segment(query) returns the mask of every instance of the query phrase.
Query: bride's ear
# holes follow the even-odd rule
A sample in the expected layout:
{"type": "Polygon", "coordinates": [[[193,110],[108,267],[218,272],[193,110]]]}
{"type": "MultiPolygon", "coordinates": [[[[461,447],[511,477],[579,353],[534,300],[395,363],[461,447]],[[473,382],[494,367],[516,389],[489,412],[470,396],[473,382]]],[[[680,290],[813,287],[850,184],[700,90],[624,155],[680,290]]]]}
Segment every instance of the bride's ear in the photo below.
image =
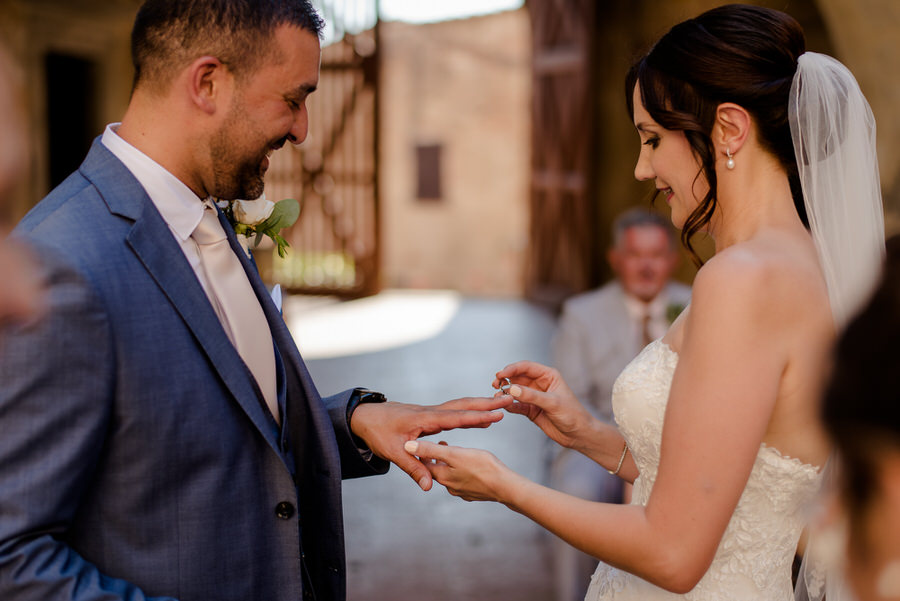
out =
{"type": "Polygon", "coordinates": [[[716,107],[716,116],[712,132],[712,139],[718,151],[724,154],[726,149],[732,154],[736,154],[744,144],[750,132],[752,120],[750,115],[746,109],[734,103],[722,103],[716,107]]]}

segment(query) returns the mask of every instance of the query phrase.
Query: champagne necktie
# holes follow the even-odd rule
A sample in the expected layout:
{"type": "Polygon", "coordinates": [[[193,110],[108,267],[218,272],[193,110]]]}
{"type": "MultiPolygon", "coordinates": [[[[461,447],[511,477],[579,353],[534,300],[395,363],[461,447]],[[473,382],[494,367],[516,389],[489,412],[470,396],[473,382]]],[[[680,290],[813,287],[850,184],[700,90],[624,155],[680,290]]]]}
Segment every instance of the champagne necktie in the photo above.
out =
{"type": "Polygon", "coordinates": [[[191,235],[198,247],[201,263],[209,288],[207,293],[218,317],[227,335],[255,379],[276,422],[280,423],[277,399],[274,349],[270,331],[263,311],[237,255],[232,250],[214,207],[206,200],[202,220],[191,235]]]}
{"type": "Polygon", "coordinates": [[[644,314],[642,321],[642,348],[646,346],[652,342],[652,337],[650,332],[650,328],[651,316],[649,310],[644,314]]]}

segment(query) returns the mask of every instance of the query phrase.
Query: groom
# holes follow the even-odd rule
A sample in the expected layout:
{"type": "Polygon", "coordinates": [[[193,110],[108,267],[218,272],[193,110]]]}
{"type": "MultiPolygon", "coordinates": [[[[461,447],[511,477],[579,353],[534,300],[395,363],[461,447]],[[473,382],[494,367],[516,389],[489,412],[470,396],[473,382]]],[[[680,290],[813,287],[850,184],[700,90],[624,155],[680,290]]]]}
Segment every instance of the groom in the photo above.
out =
{"type": "Polygon", "coordinates": [[[393,459],[426,490],[431,486],[430,473],[401,449],[406,440],[453,427],[484,426],[499,419],[494,402],[460,400],[432,409],[383,401],[382,396],[359,388],[322,400],[273,302],[223,217],[203,199],[256,198],[262,191],[269,153],[286,143],[301,144],[307,133],[306,98],[317,86],[322,23],[307,0],[147,0],[138,14],[131,39],[136,81],[127,113],[95,142],[83,165],[26,216],[16,233],[39,253],[47,284],[45,316],[38,324],[10,331],[0,353],[0,596],[3,601],[71,600],[296,601],[300,599],[344,600],[346,591],[340,479],[382,473],[393,459]]]}

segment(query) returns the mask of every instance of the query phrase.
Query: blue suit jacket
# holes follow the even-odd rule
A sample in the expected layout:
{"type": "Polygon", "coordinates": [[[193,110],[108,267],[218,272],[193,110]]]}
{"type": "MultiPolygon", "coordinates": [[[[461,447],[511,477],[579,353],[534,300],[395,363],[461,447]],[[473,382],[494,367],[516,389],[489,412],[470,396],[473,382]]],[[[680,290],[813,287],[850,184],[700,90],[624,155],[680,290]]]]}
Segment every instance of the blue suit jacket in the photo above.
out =
{"type": "Polygon", "coordinates": [[[258,387],[227,337],[182,251],[139,182],[97,139],[82,166],[27,215],[16,232],[36,247],[46,272],[49,312],[38,325],[5,333],[0,352],[0,600],[15,601],[144,599],[154,597],[202,601],[254,600],[344,599],[346,590],[341,503],[341,478],[385,472],[388,464],[355,446],[345,419],[349,391],[322,401],[285,325],[256,272],[226,228],[269,321],[278,357],[278,387],[285,418],[281,429],[266,410],[258,387]]]}

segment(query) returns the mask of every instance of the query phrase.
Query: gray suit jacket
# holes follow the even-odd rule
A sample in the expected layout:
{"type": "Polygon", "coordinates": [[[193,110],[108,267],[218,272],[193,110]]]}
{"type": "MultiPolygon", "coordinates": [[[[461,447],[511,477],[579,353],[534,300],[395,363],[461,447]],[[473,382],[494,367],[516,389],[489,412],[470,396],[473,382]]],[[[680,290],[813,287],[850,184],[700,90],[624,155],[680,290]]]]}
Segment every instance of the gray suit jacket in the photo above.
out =
{"type": "MultiPolygon", "coordinates": [[[[567,300],[564,306],[553,341],[553,361],[578,399],[603,420],[612,423],[611,395],[614,382],[620,373],[639,352],[639,340],[634,337],[634,325],[626,310],[624,291],[619,282],[614,280],[600,288],[577,295],[567,300]]],[[[688,305],[690,298],[690,287],[671,281],[665,288],[669,303],[688,305]]]]}
{"type": "Polygon", "coordinates": [[[285,418],[280,428],[268,412],[255,381],[229,341],[183,253],[139,182],[97,139],[83,165],[26,216],[16,234],[36,247],[47,273],[49,314],[36,326],[7,332],[0,354],[0,600],[9,601],[68,599],[77,601],[157,598],[199,601],[284,601],[310,598],[342,600],[346,596],[340,478],[385,472],[388,464],[355,447],[345,416],[350,391],[322,401],[283,321],[256,272],[226,227],[232,247],[240,258],[270,324],[276,352],[279,399],[285,418]]]}

